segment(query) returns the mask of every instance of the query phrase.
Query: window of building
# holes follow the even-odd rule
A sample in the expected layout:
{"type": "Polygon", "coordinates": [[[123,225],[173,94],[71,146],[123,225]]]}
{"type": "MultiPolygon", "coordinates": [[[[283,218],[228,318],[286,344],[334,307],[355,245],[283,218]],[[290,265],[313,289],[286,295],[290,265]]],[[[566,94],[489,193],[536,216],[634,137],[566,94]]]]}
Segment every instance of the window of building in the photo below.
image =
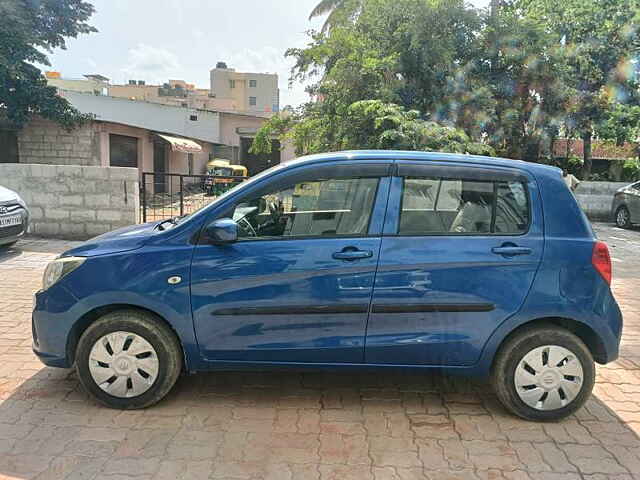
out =
{"type": "Polygon", "coordinates": [[[459,179],[419,178],[406,177],[404,183],[400,218],[399,235],[418,235],[501,234],[512,235],[526,232],[529,222],[529,208],[527,192],[523,183],[516,181],[486,181],[459,179]]]}
{"type": "Polygon", "coordinates": [[[378,184],[378,178],[354,178],[350,179],[330,179],[297,183],[287,188],[242,201],[234,209],[232,217],[240,225],[239,237],[244,238],[257,238],[320,236],[343,236],[366,235],[378,184]]]}
{"type": "Polygon", "coordinates": [[[257,80],[250,80],[249,82],[249,86],[252,88],[256,88],[257,86],[257,80]]]}
{"type": "Polygon", "coordinates": [[[109,135],[110,155],[110,166],[121,167],[132,167],[137,168],[138,164],[138,138],[134,137],[112,134],[109,135]]]}
{"type": "Polygon", "coordinates": [[[249,96],[249,105],[252,106],[256,106],[257,104],[257,97],[255,97],[251,96],[250,98],[249,96]]]}
{"type": "Polygon", "coordinates": [[[234,80],[229,80],[229,86],[232,90],[233,89],[236,87],[236,81],[234,80]]]}
{"type": "Polygon", "coordinates": [[[190,121],[197,121],[198,119],[197,115],[190,115],[190,121]]]}

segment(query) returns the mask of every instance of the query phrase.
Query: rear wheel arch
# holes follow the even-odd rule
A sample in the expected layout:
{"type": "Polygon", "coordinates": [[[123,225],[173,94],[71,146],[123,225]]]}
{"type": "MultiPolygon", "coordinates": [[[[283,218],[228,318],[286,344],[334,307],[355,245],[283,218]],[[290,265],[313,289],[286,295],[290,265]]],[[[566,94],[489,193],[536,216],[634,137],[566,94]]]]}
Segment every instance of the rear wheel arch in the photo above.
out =
{"type": "Polygon", "coordinates": [[[117,311],[134,310],[146,313],[152,316],[155,321],[165,325],[174,335],[182,351],[183,363],[183,369],[188,372],[188,359],[186,358],[185,349],[181,339],[174,327],[162,316],[156,312],[149,309],[135,305],[127,304],[113,304],[94,308],[87,312],[74,324],[68,337],[66,351],[67,357],[71,366],[75,361],[76,350],[80,338],[90,325],[105,315],[117,311]]]}
{"type": "Polygon", "coordinates": [[[602,364],[606,362],[607,354],[603,343],[600,339],[598,335],[591,327],[584,323],[573,319],[562,317],[542,317],[525,322],[512,329],[499,343],[493,353],[491,361],[491,368],[502,348],[509,340],[523,331],[546,327],[558,327],[566,330],[577,336],[587,347],[596,362],[602,364]]]}

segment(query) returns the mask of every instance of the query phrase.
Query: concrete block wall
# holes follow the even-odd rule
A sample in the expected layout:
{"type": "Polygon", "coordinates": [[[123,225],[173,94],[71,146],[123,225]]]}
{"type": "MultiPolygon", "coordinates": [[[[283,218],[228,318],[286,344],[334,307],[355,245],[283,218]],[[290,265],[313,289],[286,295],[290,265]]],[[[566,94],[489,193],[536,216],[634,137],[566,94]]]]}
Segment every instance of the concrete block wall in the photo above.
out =
{"type": "Polygon", "coordinates": [[[614,194],[620,188],[629,184],[631,182],[602,182],[586,181],[581,183],[574,192],[575,196],[584,212],[585,212],[590,220],[597,221],[612,221],[611,210],[611,206],[614,194]]]}
{"type": "Polygon", "coordinates": [[[31,214],[30,233],[55,238],[84,240],[120,227],[137,223],[139,218],[139,192],[138,169],[134,168],[83,166],[72,165],[0,164],[0,184],[19,193],[28,205],[31,214]]]}
{"type": "Polygon", "coordinates": [[[38,164],[69,165],[100,165],[100,151],[99,134],[96,130],[95,122],[89,122],[69,132],[56,123],[40,118],[35,118],[18,132],[18,149],[21,163],[38,164]]]}

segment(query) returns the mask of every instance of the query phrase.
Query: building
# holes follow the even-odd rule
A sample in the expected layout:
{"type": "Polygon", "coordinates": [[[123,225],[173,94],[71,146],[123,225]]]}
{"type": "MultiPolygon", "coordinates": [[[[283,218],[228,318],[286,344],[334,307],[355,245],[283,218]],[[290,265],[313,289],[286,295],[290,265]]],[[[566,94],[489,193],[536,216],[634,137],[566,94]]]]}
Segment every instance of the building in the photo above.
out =
{"type": "MultiPolygon", "coordinates": [[[[610,179],[618,182],[621,178],[623,165],[626,160],[631,159],[638,158],[638,151],[636,145],[629,143],[619,146],[614,143],[597,140],[592,140],[592,174],[604,175],[610,179]]],[[[568,158],[575,157],[582,159],[584,155],[584,142],[580,139],[558,139],[554,142],[553,151],[554,160],[561,161],[568,158]]]]}
{"type": "Polygon", "coordinates": [[[233,110],[241,111],[271,113],[279,111],[279,97],[278,78],[277,74],[236,72],[233,68],[227,68],[225,63],[219,62],[217,66],[210,71],[210,95],[217,100],[231,100],[234,106],[233,110]]]}
{"type": "MultiPolygon", "coordinates": [[[[176,106],[68,90],[59,90],[59,94],[81,112],[94,115],[94,120],[70,132],[52,122],[37,118],[18,132],[0,128],[0,151],[0,162],[100,166],[122,166],[138,168],[140,172],[200,175],[205,173],[208,160],[215,158],[224,158],[246,166],[252,175],[294,155],[289,149],[282,153],[277,148],[272,155],[257,156],[249,154],[252,138],[268,117],[238,112],[221,112],[176,106]]],[[[162,191],[165,178],[158,175],[155,190],[162,191]]]]}
{"type": "Polygon", "coordinates": [[[47,81],[48,85],[64,90],[70,90],[87,93],[91,93],[99,95],[107,95],[109,87],[109,80],[108,78],[98,74],[87,74],[82,77],[84,78],[63,78],[59,72],[50,71],[45,73],[45,77],[47,81]]]}
{"type": "Polygon", "coordinates": [[[108,78],[97,74],[88,74],[80,78],[65,78],[59,72],[51,71],[45,73],[48,84],[62,90],[73,91],[163,104],[187,108],[220,111],[245,112],[267,115],[279,111],[279,99],[278,76],[274,74],[250,73],[241,73],[227,67],[223,62],[219,62],[217,67],[210,71],[210,89],[202,89],[183,80],[169,80],[161,85],[148,84],[143,80],[128,80],[126,84],[111,84],[108,78]]]}

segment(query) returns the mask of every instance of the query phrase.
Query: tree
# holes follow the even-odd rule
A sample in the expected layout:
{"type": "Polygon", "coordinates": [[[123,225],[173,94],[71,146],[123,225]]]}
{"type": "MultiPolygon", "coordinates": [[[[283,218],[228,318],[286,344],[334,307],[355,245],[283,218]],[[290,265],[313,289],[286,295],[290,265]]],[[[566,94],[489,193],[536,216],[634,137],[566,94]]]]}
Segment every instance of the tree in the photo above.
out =
{"type": "Polygon", "coordinates": [[[48,86],[40,71],[33,63],[50,65],[45,52],[50,52],[55,48],[66,49],[66,38],[97,31],[87,23],[94,10],[91,5],[82,0],[1,0],[0,5],[0,105],[9,123],[18,128],[24,125],[32,116],[37,114],[70,128],[87,119],[56,93],[56,89],[48,86]]]}
{"type": "Polygon", "coordinates": [[[323,25],[322,29],[323,33],[343,21],[351,19],[356,16],[362,6],[363,0],[321,0],[313,9],[309,17],[310,20],[316,17],[328,14],[328,16],[323,25]]]}
{"type": "Polygon", "coordinates": [[[471,63],[466,78],[475,78],[475,83],[486,86],[495,108],[485,114],[484,130],[489,136],[490,142],[503,156],[538,162],[543,150],[550,150],[553,139],[559,131],[567,101],[567,88],[564,83],[564,65],[558,51],[555,37],[546,30],[543,23],[523,15],[515,3],[503,1],[500,5],[494,4],[480,35],[482,47],[471,63]]]}
{"type": "Polygon", "coordinates": [[[566,113],[570,125],[578,131],[584,143],[584,162],[581,176],[585,179],[589,177],[592,163],[591,144],[596,125],[604,120],[611,104],[608,100],[608,90],[623,88],[630,79],[623,74],[624,67],[638,51],[640,24],[638,20],[640,5],[639,0],[565,0],[561,2],[550,0],[517,0],[515,4],[525,16],[546,26],[547,31],[554,37],[558,50],[562,54],[566,72],[563,80],[570,90],[568,107],[566,113]]]}
{"type": "Polygon", "coordinates": [[[481,16],[477,10],[468,8],[463,0],[363,0],[357,17],[351,22],[339,23],[326,32],[311,32],[311,41],[306,48],[288,50],[287,55],[295,58],[292,81],[317,80],[309,88],[310,93],[322,99],[327,110],[338,110],[360,100],[376,99],[421,111],[425,116],[437,121],[455,122],[456,106],[461,97],[458,95],[456,79],[461,67],[476,55],[476,34],[481,25],[481,16]]]}
{"type": "Polygon", "coordinates": [[[256,135],[251,149],[252,153],[271,153],[271,138],[278,138],[282,144],[292,143],[298,155],[350,149],[397,149],[427,151],[442,151],[488,155],[495,153],[491,147],[481,143],[473,142],[462,130],[422,119],[420,113],[414,110],[408,111],[396,104],[385,103],[379,100],[366,100],[353,103],[344,111],[344,115],[326,116],[322,110],[309,106],[302,112],[292,115],[276,115],[263,125],[256,135]],[[327,135],[330,130],[334,135],[327,135]]]}

